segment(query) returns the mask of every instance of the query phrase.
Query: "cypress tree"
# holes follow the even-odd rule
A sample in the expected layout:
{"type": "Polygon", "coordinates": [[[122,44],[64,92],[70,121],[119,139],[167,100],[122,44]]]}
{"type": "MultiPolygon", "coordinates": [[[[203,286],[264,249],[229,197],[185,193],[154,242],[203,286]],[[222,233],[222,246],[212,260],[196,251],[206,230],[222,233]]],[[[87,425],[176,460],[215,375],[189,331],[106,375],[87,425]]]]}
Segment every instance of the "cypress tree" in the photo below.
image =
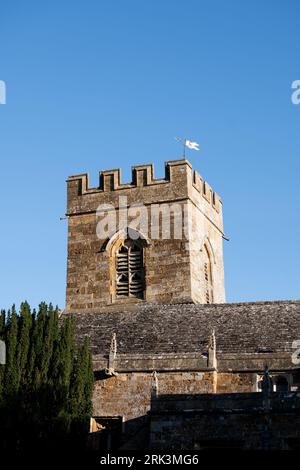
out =
{"type": "MultiPolygon", "coordinates": [[[[0,314],[0,340],[4,341],[5,343],[6,337],[5,339],[6,319],[5,312],[3,309],[0,314]]],[[[0,407],[3,393],[4,383],[4,374],[5,368],[4,364],[0,364],[0,407]]]]}
{"type": "Polygon", "coordinates": [[[53,307],[50,303],[48,310],[47,315],[45,319],[44,330],[43,347],[42,351],[40,355],[40,362],[39,366],[41,374],[41,379],[42,383],[48,383],[48,375],[51,358],[53,353],[54,339],[57,338],[58,312],[53,309],[53,307]]]}
{"type": "Polygon", "coordinates": [[[82,348],[80,348],[74,360],[73,365],[72,375],[70,387],[70,399],[69,401],[70,413],[76,416],[81,416],[84,412],[84,378],[85,372],[83,369],[83,359],[82,348]]]}
{"type": "Polygon", "coordinates": [[[1,339],[4,335],[5,331],[5,322],[6,318],[5,314],[5,310],[1,310],[0,317],[0,337],[1,339]]]}
{"type": "Polygon", "coordinates": [[[32,321],[31,313],[29,303],[25,302],[21,304],[19,322],[19,339],[17,349],[17,362],[19,370],[19,384],[23,384],[25,379],[26,374],[26,370],[28,362],[28,358],[30,347],[30,337],[32,321]]]}
{"type": "Polygon", "coordinates": [[[69,389],[74,357],[74,322],[72,317],[67,317],[64,321],[61,331],[60,345],[62,366],[61,369],[60,379],[62,386],[69,390],[69,389]]]}
{"type": "Polygon", "coordinates": [[[16,310],[14,304],[11,311],[8,317],[8,328],[6,336],[6,364],[4,376],[4,394],[8,397],[13,397],[16,393],[18,388],[19,378],[19,372],[17,362],[17,352],[18,330],[18,318],[16,310]]]}
{"type": "Polygon", "coordinates": [[[84,374],[84,413],[87,417],[92,415],[92,399],[94,383],[94,376],[93,369],[92,356],[89,350],[89,342],[88,337],[85,337],[84,344],[82,350],[82,358],[84,374]]]}
{"type": "Polygon", "coordinates": [[[29,352],[27,366],[25,371],[24,372],[24,381],[29,388],[32,384],[32,381],[33,373],[35,365],[35,359],[36,355],[35,350],[35,343],[34,339],[37,333],[37,314],[35,309],[34,309],[31,315],[31,326],[30,335],[29,352]]]}
{"type": "Polygon", "coordinates": [[[43,357],[44,359],[44,343],[45,333],[47,318],[47,306],[44,302],[39,305],[39,309],[36,321],[36,327],[34,333],[34,343],[35,359],[33,379],[33,386],[37,389],[41,385],[43,377],[45,376],[45,371],[42,369],[44,364],[43,357]]]}
{"type": "Polygon", "coordinates": [[[52,305],[40,304],[38,312],[31,312],[28,302],[23,302],[18,316],[14,306],[8,313],[6,317],[2,311],[0,317],[0,335],[5,339],[7,348],[7,363],[2,369],[2,379],[0,365],[0,441],[2,445],[21,446],[25,449],[40,442],[45,445],[57,445],[67,439],[74,438],[78,442],[84,442],[83,436],[84,425],[92,412],[92,395],[93,383],[92,360],[89,352],[87,338],[81,348],[76,348],[74,333],[74,321],[72,317],[68,317],[60,322],[58,308],[54,309],[52,305]],[[3,391],[1,400],[1,387],[3,391]]]}

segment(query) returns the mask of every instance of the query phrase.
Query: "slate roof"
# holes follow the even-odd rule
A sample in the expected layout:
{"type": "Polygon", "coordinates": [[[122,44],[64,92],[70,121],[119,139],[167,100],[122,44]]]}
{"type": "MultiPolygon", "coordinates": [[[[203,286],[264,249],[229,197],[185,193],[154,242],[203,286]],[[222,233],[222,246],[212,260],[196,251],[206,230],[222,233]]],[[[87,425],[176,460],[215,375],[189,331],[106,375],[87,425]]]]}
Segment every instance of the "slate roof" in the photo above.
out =
{"type": "Polygon", "coordinates": [[[80,342],[87,335],[90,339],[90,345],[93,354],[108,354],[112,334],[116,332],[118,353],[139,354],[184,353],[203,352],[207,350],[208,338],[214,328],[215,330],[218,353],[237,353],[282,352],[293,351],[292,346],[293,340],[300,339],[300,300],[298,301],[282,301],[208,305],[192,304],[175,304],[169,305],[147,304],[139,304],[131,311],[126,311],[126,305],[121,306],[117,312],[91,313],[81,313],[73,314],[76,319],[76,333],[80,342]]]}

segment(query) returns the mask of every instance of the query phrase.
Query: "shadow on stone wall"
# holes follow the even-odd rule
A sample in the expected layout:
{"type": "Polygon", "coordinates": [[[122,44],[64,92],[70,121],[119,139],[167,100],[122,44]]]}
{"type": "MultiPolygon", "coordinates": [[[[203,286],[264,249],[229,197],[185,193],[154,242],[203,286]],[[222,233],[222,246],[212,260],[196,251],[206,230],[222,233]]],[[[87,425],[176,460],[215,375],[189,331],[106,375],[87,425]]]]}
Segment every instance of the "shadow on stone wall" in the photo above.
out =
{"type": "Polygon", "coordinates": [[[124,451],[139,450],[147,450],[149,447],[149,433],[150,429],[148,416],[142,416],[137,418],[129,420],[124,423],[121,417],[94,417],[99,430],[89,434],[88,441],[88,450],[93,451],[106,452],[111,451],[115,452],[120,450],[124,451]]]}
{"type": "Polygon", "coordinates": [[[154,451],[206,450],[219,449],[240,450],[281,450],[300,449],[300,392],[278,392],[262,393],[253,393],[213,394],[189,395],[170,395],[152,396],[151,407],[148,415],[123,422],[122,417],[96,417],[100,430],[89,435],[89,448],[103,452],[124,450],[133,451],[149,450],[154,451]]]}
{"type": "Polygon", "coordinates": [[[151,408],[149,413],[150,425],[150,436],[149,445],[151,450],[204,450],[215,449],[272,450],[287,450],[300,449],[300,392],[268,392],[263,393],[204,394],[200,395],[169,395],[152,397],[151,408]]]}

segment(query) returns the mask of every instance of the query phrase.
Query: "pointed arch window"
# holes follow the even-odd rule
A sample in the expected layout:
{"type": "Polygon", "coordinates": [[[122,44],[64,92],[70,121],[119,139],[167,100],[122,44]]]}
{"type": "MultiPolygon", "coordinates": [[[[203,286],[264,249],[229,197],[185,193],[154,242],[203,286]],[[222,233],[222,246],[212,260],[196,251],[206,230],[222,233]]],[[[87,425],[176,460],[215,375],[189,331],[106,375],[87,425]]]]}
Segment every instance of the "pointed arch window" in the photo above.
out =
{"type": "Polygon", "coordinates": [[[119,298],[134,297],[139,298],[143,298],[144,292],[144,278],[143,255],[143,249],[137,242],[128,239],[124,241],[116,252],[116,297],[119,298]]]}
{"type": "Polygon", "coordinates": [[[205,301],[208,305],[209,304],[213,303],[213,285],[212,270],[212,266],[210,254],[205,244],[204,249],[204,268],[203,272],[205,289],[205,301]]]}

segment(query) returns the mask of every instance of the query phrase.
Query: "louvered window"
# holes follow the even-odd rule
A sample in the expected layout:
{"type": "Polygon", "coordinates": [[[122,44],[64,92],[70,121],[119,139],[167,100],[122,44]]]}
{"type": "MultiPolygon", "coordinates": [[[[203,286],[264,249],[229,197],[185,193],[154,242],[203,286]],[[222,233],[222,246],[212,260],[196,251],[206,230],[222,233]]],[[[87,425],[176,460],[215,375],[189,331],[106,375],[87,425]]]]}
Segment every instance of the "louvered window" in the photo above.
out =
{"type": "Polygon", "coordinates": [[[144,273],[143,264],[142,249],[137,244],[130,240],[126,240],[119,249],[116,254],[116,298],[131,297],[143,298],[144,282],[144,273]]]}
{"type": "Polygon", "coordinates": [[[208,304],[213,303],[213,292],[212,277],[211,262],[209,254],[205,246],[205,256],[206,258],[204,264],[204,271],[205,291],[205,302],[208,304]]]}

